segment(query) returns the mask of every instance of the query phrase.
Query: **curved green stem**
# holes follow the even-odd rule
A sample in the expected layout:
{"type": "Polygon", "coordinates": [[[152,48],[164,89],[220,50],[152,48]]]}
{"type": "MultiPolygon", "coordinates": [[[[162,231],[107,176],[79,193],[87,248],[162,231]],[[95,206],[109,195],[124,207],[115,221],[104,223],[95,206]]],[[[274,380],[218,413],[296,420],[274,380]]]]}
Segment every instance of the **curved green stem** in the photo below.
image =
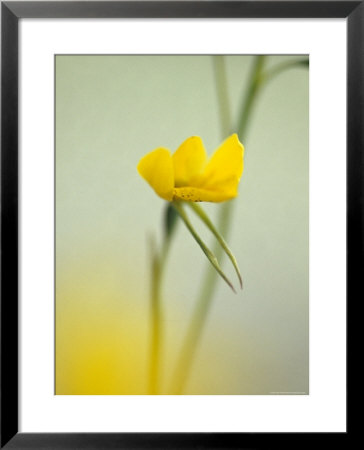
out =
{"type": "Polygon", "coordinates": [[[285,71],[289,69],[296,68],[308,68],[309,66],[309,59],[307,58],[302,58],[304,59],[299,59],[295,60],[285,61],[281,63],[276,65],[272,68],[266,72],[264,76],[265,82],[267,82],[274,78],[276,76],[285,71]]]}
{"type": "Polygon", "coordinates": [[[242,103],[242,107],[239,115],[237,128],[239,137],[242,139],[242,143],[246,141],[246,133],[250,118],[251,115],[250,112],[252,109],[264,80],[263,73],[263,69],[266,57],[265,55],[260,55],[255,57],[253,68],[249,80],[244,102],[242,103]]]}

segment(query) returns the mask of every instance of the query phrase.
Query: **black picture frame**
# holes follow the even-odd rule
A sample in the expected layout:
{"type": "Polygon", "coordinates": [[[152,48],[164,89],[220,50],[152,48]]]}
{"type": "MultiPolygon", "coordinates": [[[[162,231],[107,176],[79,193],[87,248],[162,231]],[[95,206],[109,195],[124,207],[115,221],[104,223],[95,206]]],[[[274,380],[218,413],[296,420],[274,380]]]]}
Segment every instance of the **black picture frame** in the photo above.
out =
{"type": "MultiPolygon", "coordinates": [[[[363,239],[364,195],[363,171],[364,67],[364,1],[154,1],[42,2],[1,1],[1,62],[2,66],[1,89],[1,294],[1,448],[12,449],[31,449],[36,448],[63,449],[186,448],[249,448],[270,447],[274,444],[283,447],[295,448],[297,443],[305,445],[314,439],[316,445],[327,441],[329,435],[325,433],[91,433],[18,433],[18,231],[18,80],[18,56],[19,52],[18,23],[21,18],[237,18],[347,18],[347,228],[347,304],[351,301],[364,298],[362,276],[364,272],[363,253],[363,239]]],[[[330,434],[345,449],[349,436],[349,424],[347,420],[347,432],[330,434]]]]}

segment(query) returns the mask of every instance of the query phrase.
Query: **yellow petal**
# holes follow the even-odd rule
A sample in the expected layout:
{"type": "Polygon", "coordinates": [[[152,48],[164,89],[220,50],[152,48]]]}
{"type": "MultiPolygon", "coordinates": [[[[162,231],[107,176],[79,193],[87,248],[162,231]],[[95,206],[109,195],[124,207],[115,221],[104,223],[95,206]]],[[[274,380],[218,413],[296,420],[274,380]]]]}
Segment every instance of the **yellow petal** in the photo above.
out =
{"type": "Polygon", "coordinates": [[[140,161],[137,167],[139,173],[149,184],[159,196],[166,200],[171,201],[173,198],[174,178],[172,158],[169,150],[163,148],[159,148],[144,156],[140,161]]]}
{"type": "Polygon", "coordinates": [[[193,185],[197,187],[205,189],[209,191],[215,191],[215,190],[221,194],[226,193],[227,197],[232,198],[236,196],[239,181],[243,171],[243,158],[244,148],[238,138],[237,134],[234,134],[226,139],[220,147],[215,152],[211,158],[201,176],[194,181],[193,185]]]}
{"type": "Polygon", "coordinates": [[[216,189],[210,190],[202,188],[192,187],[178,187],[173,190],[173,198],[176,200],[180,200],[192,202],[203,202],[201,201],[210,202],[222,202],[234,198],[237,194],[237,188],[229,189],[225,189],[220,191],[216,189]]]}
{"type": "Polygon", "coordinates": [[[184,186],[189,185],[192,178],[202,172],[207,160],[207,155],[201,138],[196,135],[185,140],[172,156],[174,168],[175,186],[184,186]]]}

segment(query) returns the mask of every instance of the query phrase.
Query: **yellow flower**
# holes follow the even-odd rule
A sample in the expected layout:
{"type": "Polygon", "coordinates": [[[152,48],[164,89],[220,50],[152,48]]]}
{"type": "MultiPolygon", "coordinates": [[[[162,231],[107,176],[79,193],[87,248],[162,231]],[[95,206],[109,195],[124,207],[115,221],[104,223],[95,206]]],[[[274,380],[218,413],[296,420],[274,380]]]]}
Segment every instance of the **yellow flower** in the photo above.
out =
{"type": "Polygon", "coordinates": [[[201,138],[196,135],[185,140],[172,156],[167,148],[157,148],[143,157],[140,161],[137,168],[139,173],[149,184],[160,197],[168,201],[179,200],[194,202],[204,201],[211,202],[222,202],[236,197],[238,193],[238,184],[243,171],[243,159],[244,147],[239,141],[237,134],[233,134],[223,142],[208,161],[207,155],[201,138]]]}

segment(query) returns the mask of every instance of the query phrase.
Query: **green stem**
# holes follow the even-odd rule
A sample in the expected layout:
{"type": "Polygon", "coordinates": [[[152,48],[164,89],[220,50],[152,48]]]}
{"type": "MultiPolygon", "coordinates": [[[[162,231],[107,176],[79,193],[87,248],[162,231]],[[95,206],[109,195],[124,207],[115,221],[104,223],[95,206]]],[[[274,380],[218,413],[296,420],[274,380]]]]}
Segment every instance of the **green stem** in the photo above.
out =
{"type": "Polygon", "coordinates": [[[276,76],[285,71],[289,69],[296,68],[309,67],[309,59],[307,58],[302,58],[304,59],[299,59],[295,60],[285,61],[281,63],[276,65],[272,68],[266,72],[264,76],[265,82],[267,82],[274,78],[276,76]]]}
{"type": "Polygon", "coordinates": [[[256,100],[259,91],[262,86],[262,82],[264,81],[263,73],[263,69],[266,56],[260,55],[255,57],[255,59],[252,72],[251,73],[246,94],[245,99],[242,105],[238,120],[238,133],[239,137],[243,139],[244,143],[246,139],[246,132],[249,122],[251,114],[250,113],[256,100]]]}
{"type": "MultiPolygon", "coordinates": [[[[214,292],[217,280],[216,272],[208,267],[205,273],[204,279],[198,300],[196,304],[190,324],[174,371],[171,392],[178,395],[182,393],[190,372],[195,353],[211,307],[214,292]]],[[[255,103],[255,99],[261,86],[263,66],[264,67],[265,56],[256,56],[238,122],[238,131],[239,137],[244,136],[245,140],[249,116],[255,103]]],[[[225,203],[220,209],[217,228],[222,236],[227,236],[229,229],[230,220],[232,213],[232,201],[225,203]]],[[[222,86],[222,83],[226,83],[223,78],[216,76],[218,92],[220,114],[222,116],[225,110],[225,104],[222,100],[224,96],[222,93],[227,91],[227,86],[222,86]]],[[[213,252],[219,261],[223,255],[223,248],[217,245],[213,252]]]]}
{"type": "Polygon", "coordinates": [[[170,241],[169,237],[165,237],[161,253],[162,254],[158,255],[153,241],[151,241],[151,260],[152,258],[151,271],[151,347],[150,354],[149,377],[149,394],[154,395],[158,394],[159,390],[160,368],[162,341],[162,321],[163,319],[161,303],[161,294],[162,278],[164,271],[165,263],[168,252],[170,241]]]}
{"type": "Polygon", "coordinates": [[[214,70],[215,78],[217,89],[217,94],[219,106],[220,115],[221,133],[224,138],[229,135],[231,131],[231,111],[229,98],[228,93],[228,88],[225,59],[224,55],[216,55],[213,59],[214,70]]]}
{"type": "MultiPolygon", "coordinates": [[[[174,371],[170,393],[176,395],[182,394],[191,368],[195,353],[212,304],[212,298],[217,280],[216,272],[209,265],[206,270],[204,279],[198,300],[195,307],[191,321],[188,328],[186,336],[183,342],[181,351],[174,371]]],[[[226,230],[228,226],[230,210],[226,216],[221,216],[221,231],[226,230]]],[[[215,248],[215,254],[219,260],[223,252],[221,247],[215,248]]]]}

